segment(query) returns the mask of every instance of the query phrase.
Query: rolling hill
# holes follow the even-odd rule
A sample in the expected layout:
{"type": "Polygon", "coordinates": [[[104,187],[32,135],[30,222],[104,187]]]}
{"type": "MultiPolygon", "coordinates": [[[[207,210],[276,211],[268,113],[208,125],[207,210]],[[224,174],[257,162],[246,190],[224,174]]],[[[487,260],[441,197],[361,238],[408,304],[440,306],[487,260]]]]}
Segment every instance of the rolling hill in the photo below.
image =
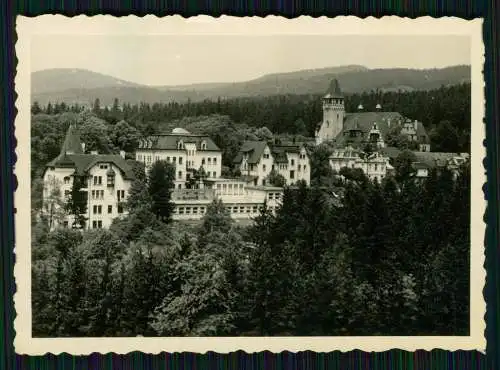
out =
{"type": "Polygon", "coordinates": [[[427,90],[470,81],[470,66],[455,66],[446,68],[421,70],[399,68],[383,69],[371,69],[361,66],[343,66],[266,75],[250,81],[233,83],[209,83],[178,86],[147,86],[82,69],[56,69],[32,72],[32,100],[44,105],[51,102],[90,104],[98,97],[102,104],[111,104],[116,97],[121,102],[135,103],[143,101],[148,103],[178,101],[211,99],[261,96],[283,94],[322,94],[327,88],[331,79],[337,78],[344,93],[358,93],[371,90],[398,91],[427,90]]]}

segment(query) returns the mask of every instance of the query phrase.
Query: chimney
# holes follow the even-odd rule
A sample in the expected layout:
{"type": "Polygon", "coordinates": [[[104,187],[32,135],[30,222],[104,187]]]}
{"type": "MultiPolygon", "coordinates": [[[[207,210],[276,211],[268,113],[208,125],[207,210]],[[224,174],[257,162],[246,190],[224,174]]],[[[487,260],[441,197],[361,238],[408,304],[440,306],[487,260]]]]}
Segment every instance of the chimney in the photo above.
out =
{"type": "Polygon", "coordinates": [[[124,160],[125,158],[125,156],[126,154],[124,150],[120,150],[120,155],[124,160]]]}

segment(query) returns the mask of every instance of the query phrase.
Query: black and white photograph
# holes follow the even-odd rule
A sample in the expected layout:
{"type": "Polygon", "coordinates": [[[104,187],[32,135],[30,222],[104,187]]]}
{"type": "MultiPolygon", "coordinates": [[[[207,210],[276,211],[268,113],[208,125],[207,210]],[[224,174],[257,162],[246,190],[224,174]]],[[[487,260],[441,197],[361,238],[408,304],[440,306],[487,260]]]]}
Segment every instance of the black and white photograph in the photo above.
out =
{"type": "MultiPolygon", "coordinates": [[[[483,343],[483,231],[484,133],[482,90],[482,53],[471,33],[464,20],[453,34],[446,24],[442,33],[416,32],[426,27],[401,19],[402,31],[387,21],[387,34],[382,33],[384,20],[374,20],[376,33],[363,26],[356,32],[325,32],[327,20],[320,21],[323,32],[270,32],[243,25],[251,20],[236,19],[240,28],[214,27],[218,32],[183,32],[124,31],[128,17],[99,27],[91,18],[58,18],[64,26],[56,33],[36,24],[36,18],[24,22],[37,26],[24,44],[16,88],[27,85],[18,101],[20,118],[16,121],[18,200],[16,259],[16,279],[28,280],[17,286],[18,336],[42,343],[49,339],[146,341],[150,338],[224,338],[242,348],[242,338],[265,344],[267,339],[336,338],[338,344],[358,336],[369,344],[386,337],[388,349],[398,347],[398,337],[455,339],[457,349],[483,343]],[[20,306],[27,307],[29,318],[19,313],[20,306]]],[[[183,20],[186,30],[226,24],[221,18],[204,24],[183,20]]],[[[334,31],[345,24],[331,19],[334,31]]],[[[353,19],[360,26],[369,20],[353,19]]],[[[144,22],[136,18],[130,27],[144,22]]],[[[428,19],[429,27],[440,21],[428,19]]]]}

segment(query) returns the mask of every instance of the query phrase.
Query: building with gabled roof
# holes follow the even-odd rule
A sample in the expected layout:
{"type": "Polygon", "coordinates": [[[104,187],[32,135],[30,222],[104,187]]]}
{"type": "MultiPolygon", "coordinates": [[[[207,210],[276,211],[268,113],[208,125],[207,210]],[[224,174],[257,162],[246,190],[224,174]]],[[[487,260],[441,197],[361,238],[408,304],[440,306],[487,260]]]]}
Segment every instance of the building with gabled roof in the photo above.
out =
{"type": "Polygon", "coordinates": [[[272,171],[284,177],[287,185],[290,185],[302,180],[309,184],[310,182],[310,163],[308,154],[304,146],[300,144],[289,144],[269,143],[265,141],[245,141],[242,145],[239,152],[233,161],[233,165],[240,170],[242,175],[254,177],[254,185],[266,186],[268,181],[267,179],[272,171]]]}
{"type": "Polygon", "coordinates": [[[130,165],[125,159],[125,153],[121,151],[120,155],[91,153],[85,153],[85,146],[82,144],[77,126],[73,123],[69,127],[59,155],[47,164],[43,177],[44,184],[43,197],[43,214],[50,215],[58,214],[62,216],[55,220],[49,220],[49,228],[62,227],[105,228],[110,226],[114,218],[122,216],[126,213],[124,206],[134,174],[130,165]],[[76,225],[73,217],[64,211],[64,205],[69,198],[75,179],[84,185],[81,189],[87,202],[85,217],[86,221],[84,225],[76,225]],[[57,193],[59,199],[54,198],[57,193]]]}
{"type": "Polygon", "coordinates": [[[150,169],[152,165],[155,161],[162,160],[173,164],[176,168],[175,189],[185,189],[197,171],[202,171],[207,178],[217,178],[221,176],[222,168],[222,152],[210,137],[206,135],[199,135],[191,134],[186,129],[176,128],[171,133],[154,135],[144,138],[139,141],[139,145],[136,151],[136,160],[145,164],[146,172],[150,169]]]}
{"type": "Polygon", "coordinates": [[[377,104],[375,112],[366,112],[360,103],[357,112],[346,113],[344,99],[337,80],[335,78],[330,85],[326,95],[322,98],[323,114],[323,119],[318,125],[316,132],[316,143],[331,142],[337,147],[352,146],[362,148],[368,144],[373,144],[378,148],[386,147],[386,138],[391,131],[398,132],[416,145],[420,151],[430,151],[430,141],[423,123],[418,121],[409,119],[398,112],[384,111],[381,104],[377,104]]]}

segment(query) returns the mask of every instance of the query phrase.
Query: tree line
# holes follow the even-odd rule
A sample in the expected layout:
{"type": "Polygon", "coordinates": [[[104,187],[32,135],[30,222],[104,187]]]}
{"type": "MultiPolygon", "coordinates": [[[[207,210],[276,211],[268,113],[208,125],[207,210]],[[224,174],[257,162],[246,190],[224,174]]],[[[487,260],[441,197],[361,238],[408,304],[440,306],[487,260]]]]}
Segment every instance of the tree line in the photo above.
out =
{"type": "MultiPolygon", "coordinates": [[[[255,128],[265,127],[275,134],[286,134],[313,137],[318,124],[322,119],[322,108],[321,95],[295,95],[294,94],[259,97],[206,100],[199,102],[141,103],[135,104],[121,103],[116,98],[113,105],[103,107],[98,99],[87,109],[111,125],[124,120],[145,135],[157,133],[166,123],[188,117],[227,116],[233,123],[255,128]]],[[[429,133],[433,150],[449,152],[468,152],[470,145],[470,82],[426,91],[404,91],[392,92],[379,90],[355,94],[347,94],[345,98],[346,112],[356,112],[359,104],[363,105],[365,111],[375,111],[376,104],[381,104],[383,111],[396,111],[409,118],[423,122],[429,133]]],[[[67,112],[80,113],[86,108],[77,104],[69,106],[64,103],[50,103],[43,108],[35,101],[32,107],[32,114],[42,113],[52,115],[67,112]]]]}
{"type": "Polygon", "coordinates": [[[38,337],[65,336],[123,336],[358,335],[468,335],[469,326],[470,168],[464,165],[456,177],[448,170],[432,171],[427,179],[416,182],[404,165],[397,167],[397,176],[374,182],[361,175],[331,181],[334,185],[326,186],[324,179],[333,175],[314,171],[312,187],[301,184],[285,189],[282,205],[274,215],[265,205],[249,227],[243,227],[234,222],[220,201],[213,201],[199,225],[180,224],[171,221],[170,194],[163,189],[169,189],[172,181],[168,164],[159,161],[147,178],[140,163],[135,166],[136,175],[127,204],[129,214],[122,219],[116,219],[109,230],[75,231],[63,228],[50,233],[45,222],[37,222],[33,228],[32,264],[33,282],[33,335],[38,337]]]}

